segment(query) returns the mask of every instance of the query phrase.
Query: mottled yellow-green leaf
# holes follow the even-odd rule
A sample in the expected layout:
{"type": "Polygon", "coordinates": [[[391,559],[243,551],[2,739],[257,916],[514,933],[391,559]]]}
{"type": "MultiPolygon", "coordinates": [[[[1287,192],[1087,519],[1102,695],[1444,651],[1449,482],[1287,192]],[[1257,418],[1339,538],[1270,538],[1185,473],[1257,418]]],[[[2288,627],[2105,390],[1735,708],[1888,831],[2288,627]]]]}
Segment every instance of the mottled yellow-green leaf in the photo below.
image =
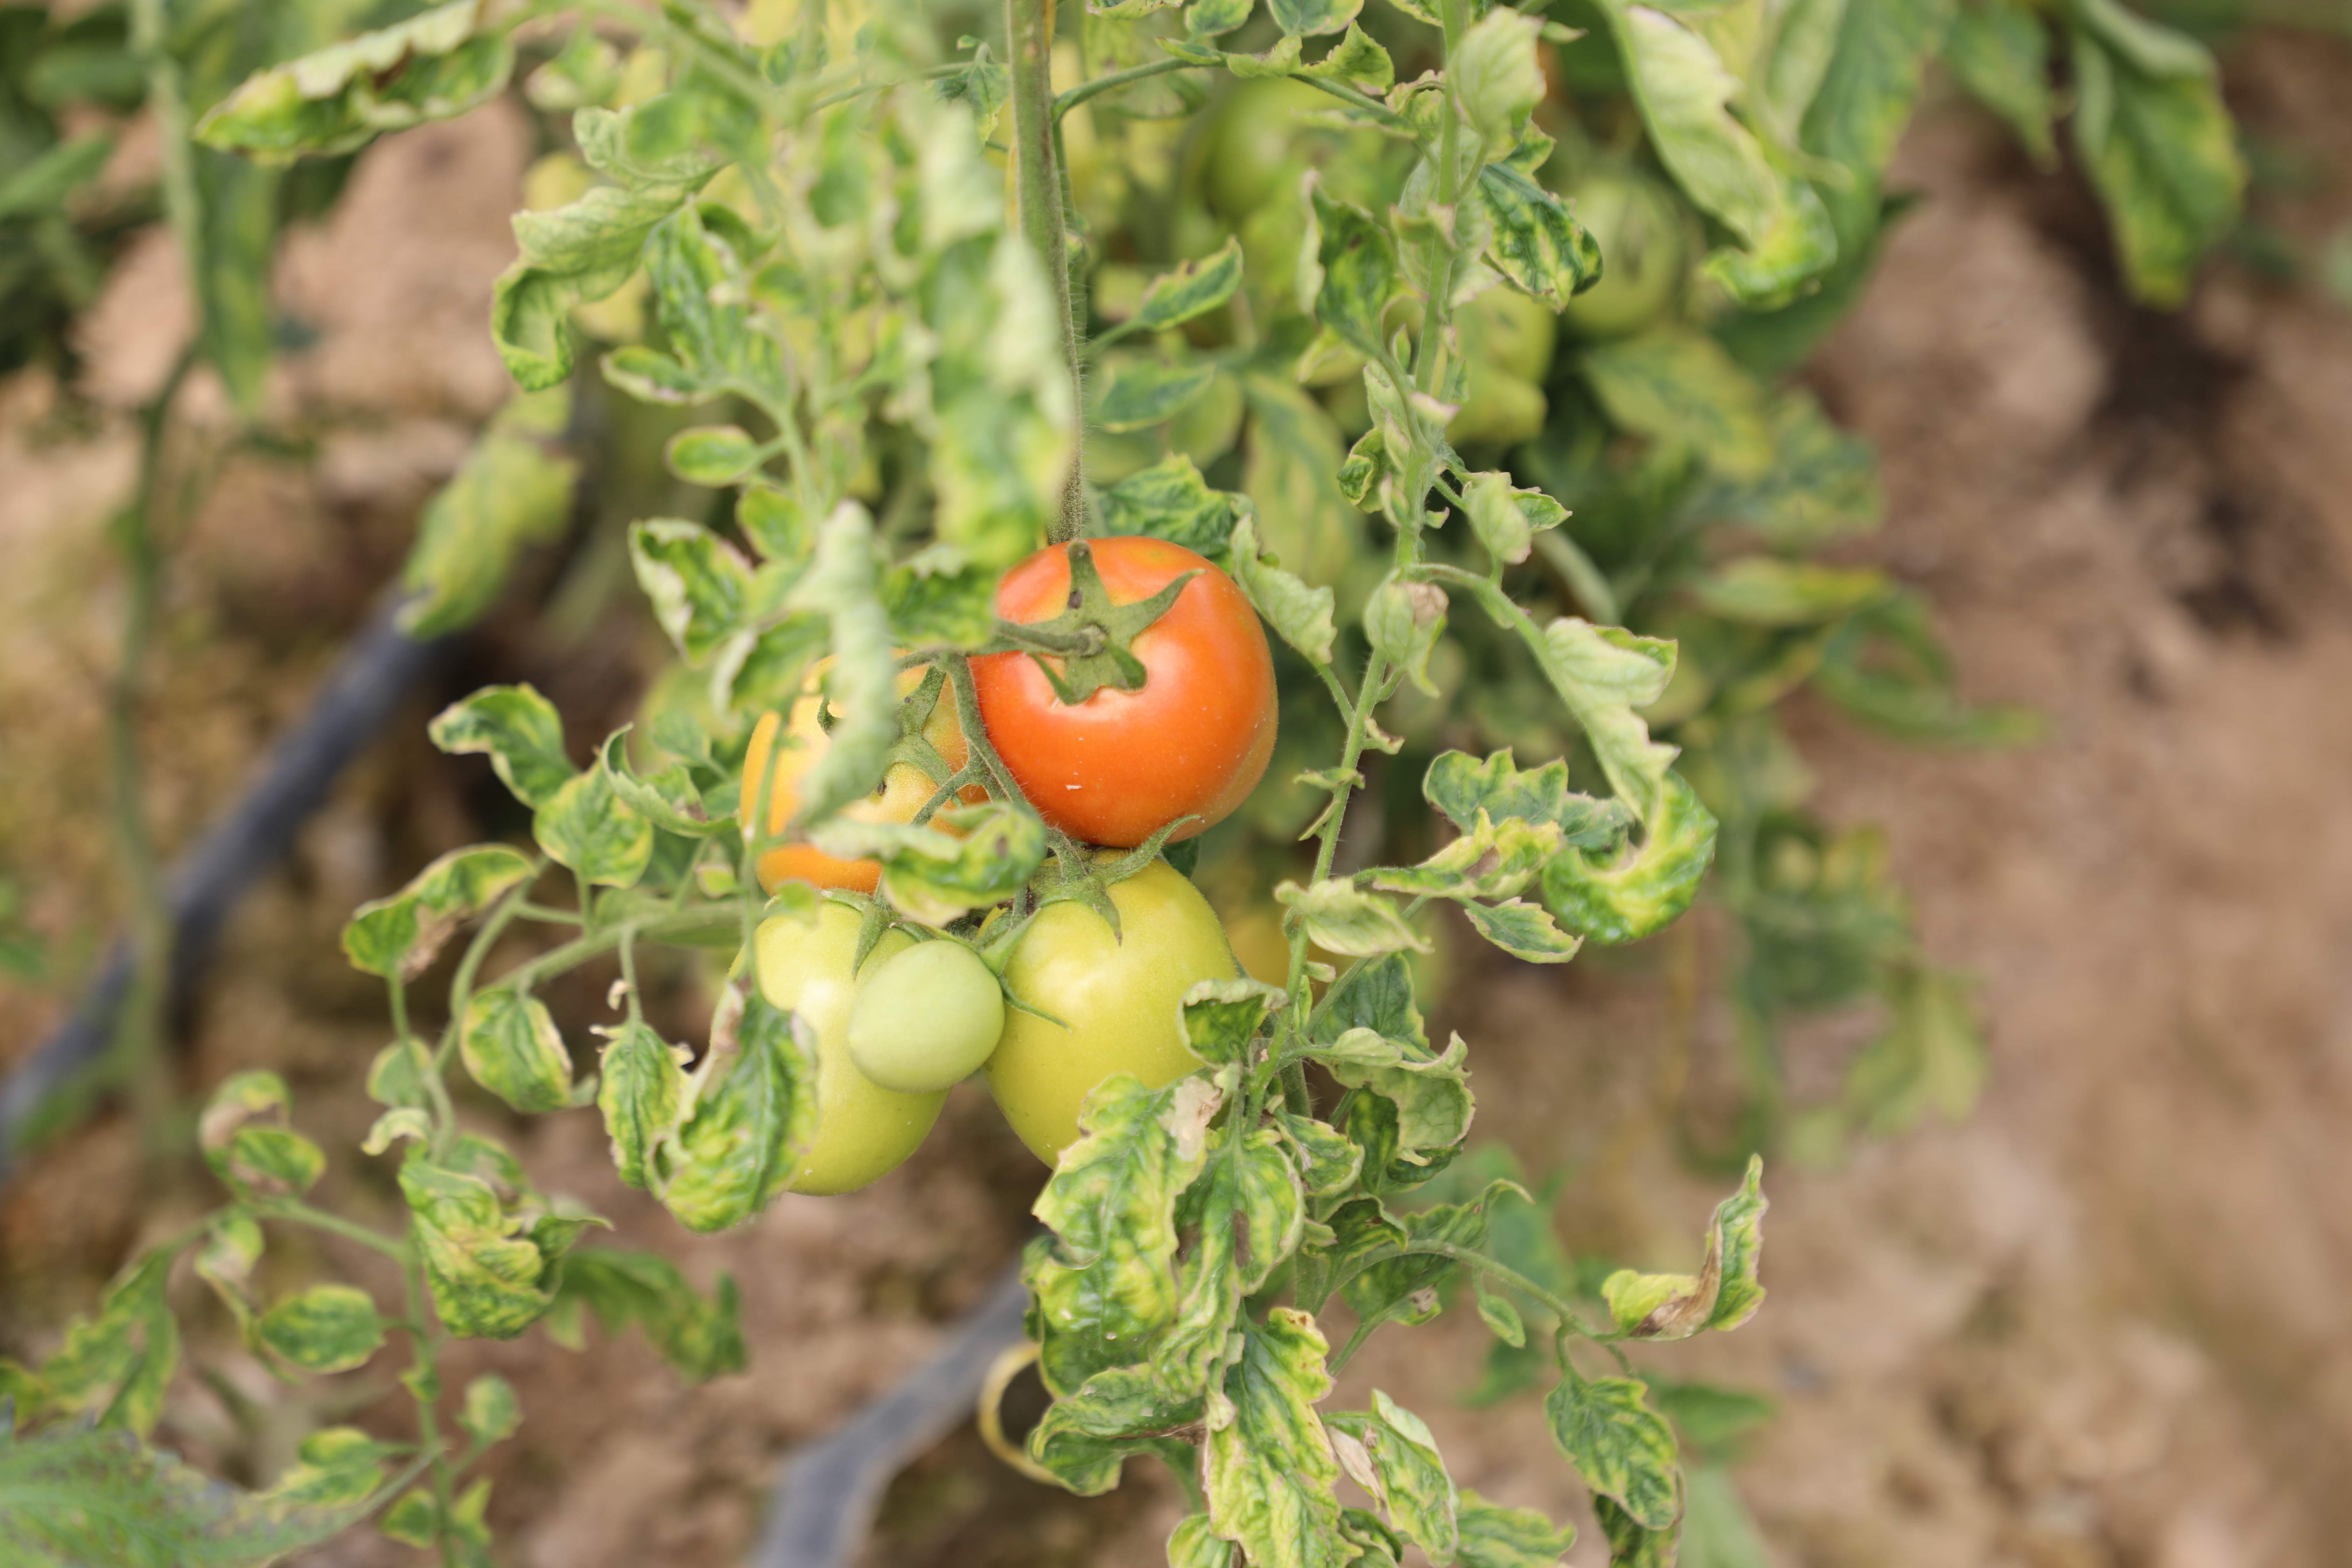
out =
{"type": "Polygon", "coordinates": [[[470,1076],[518,1110],[532,1112],[560,1110],[571,1103],[572,1062],[552,1016],[540,999],[498,985],[474,994],[467,1005],[460,1037],[460,1050],[470,1076]]]}
{"type": "Polygon", "coordinates": [[[659,1178],[656,1152],[676,1130],[685,1108],[687,1089],[685,1076],[668,1045],[641,1022],[625,1025],[609,1041],[602,1053],[597,1102],[610,1142],[616,1172],[626,1184],[641,1188],[652,1187],[659,1178]]]}
{"type": "Polygon", "coordinates": [[[1860,1052],[1849,1068],[1843,1097],[1847,1110],[1859,1124],[1881,1136],[1916,1126],[1931,1110],[1957,1123],[1972,1110],[1990,1074],[1990,1063],[1983,1039],[1969,1008],[1966,987],[1957,977],[1919,967],[1906,971],[1892,987],[1893,1016],[1885,1032],[1860,1052]]]}
{"type": "Polygon", "coordinates": [[[1956,14],[1941,58],[1965,90],[2009,124],[2040,168],[2054,168],[2058,158],[2052,126],[2056,108],[2051,79],[2051,34],[2028,0],[1969,0],[1956,14]]]}
{"type": "Polygon", "coordinates": [[[1260,1325],[1248,1325],[1240,1359],[1226,1375],[1222,1422],[1213,1410],[1203,1460],[1210,1514],[1216,1534],[1239,1545],[1257,1568],[1338,1568],[1360,1554],[1339,1532],[1339,1508],[1333,1492],[1339,1469],[1314,1406],[1330,1389],[1324,1363],[1329,1347],[1309,1315],[1279,1307],[1260,1325]]]}
{"type": "Polygon", "coordinates": [[[437,747],[452,755],[488,754],[495,772],[520,801],[535,808],[545,805],[575,773],[565,751],[561,720],[551,702],[527,684],[481,688],[437,715],[428,726],[428,734],[437,747]]]}
{"type": "Polygon", "coordinates": [[[1416,867],[1375,869],[1370,879],[1372,885],[1386,890],[1460,900],[1507,899],[1524,889],[1563,847],[1562,834],[1554,824],[1520,817],[1489,818],[1482,807],[1463,834],[1416,867]]]}
{"type": "Polygon", "coordinates": [[[1707,334],[1676,323],[1661,323],[1637,334],[1587,346],[1573,362],[1615,424],[1654,440],[1696,452],[1713,470],[1737,479],[1756,479],[1769,471],[1775,457],[1764,389],[1707,334]]]}
{"type": "Polygon", "coordinates": [[[414,595],[399,612],[402,628],[418,638],[444,635],[471,626],[495,605],[517,556],[529,545],[552,538],[570,521],[578,462],[557,442],[569,414],[570,393],[558,389],[517,398],[496,416],[450,480],[429,500],[418,521],[417,537],[403,570],[404,586],[414,595]]]}
{"type": "Polygon", "coordinates": [[[2136,298],[2162,308],[2176,308],[2186,298],[2198,261],[2231,227],[2239,214],[2246,176],[2212,59],[2194,40],[2132,15],[2109,0],[2076,0],[2069,35],[2075,90],[2073,136],[2078,152],[2115,228],[2126,282],[2136,298]]]}
{"type": "Polygon", "coordinates": [[[518,1233],[519,1224],[503,1212],[497,1193],[482,1176],[435,1163],[420,1152],[412,1154],[400,1170],[400,1184],[413,1216],[412,1237],[422,1259],[436,1310],[450,1331],[462,1337],[512,1338],[543,1314],[551,1298],[540,1287],[545,1261],[539,1247],[518,1233]]]}
{"type": "Polygon", "coordinates": [[[1181,1289],[1173,1319],[1151,1352],[1151,1371],[1158,1389],[1169,1399],[1203,1397],[1245,1297],[1257,1289],[1298,1245],[1306,1215],[1303,1184],[1278,1132],[1261,1126],[1234,1146],[1231,1128],[1217,1132],[1203,1172],[1178,1205],[1179,1226],[1197,1238],[1180,1272],[1181,1289]]]}
{"type": "Polygon", "coordinates": [[[1044,824],[1033,814],[1001,801],[951,808],[937,813],[929,826],[869,822],[841,816],[819,828],[811,838],[824,853],[845,860],[873,858],[882,863],[880,893],[895,909],[926,924],[942,927],[968,911],[1001,902],[1018,891],[1043,862],[1047,847],[1044,824]]]}
{"type": "Polygon", "coordinates": [[[1620,1503],[1630,1519],[1647,1531],[1669,1530],[1681,1507],[1674,1436],[1664,1418],[1644,1403],[1644,1384],[1631,1378],[1585,1379],[1570,1371],[1546,1401],[1546,1413],[1554,1439],[1593,1492],[1620,1503]]]}
{"type": "Polygon", "coordinates": [[[423,973],[457,926],[532,877],[534,869],[527,858],[510,847],[490,844],[453,851],[434,861],[396,895],[362,905],[344,929],[341,945],[354,966],[365,972],[407,981],[423,973]]]}
{"type": "Polygon", "coordinates": [[[1600,857],[1574,848],[1565,849],[1545,867],[1543,900],[1568,930],[1609,945],[1634,940],[1662,929],[1686,910],[1714,854],[1717,823],[1680,775],[1668,771],[1642,844],[1600,857]]]}
{"type": "Polygon", "coordinates": [[[1487,1501],[1475,1491],[1465,1489],[1459,1497],[1457,1563],[1461,1568],[1554,1568],[1574,1542],[1575,1531],[1572,1525],[1554,1525],[1543,1513],[1532,1509],[1513,1509],[1487,1501]]]}
{"type": "Polygon", "coordinates": [[[1327,879],[1308,888],[1286,880],[1275,889],[1275,899],[1302,920],[1312,942],[1329,952],[1353,955],[1370,955],[1405,951],[1428,952],[1429,942],[1406,923],[1392,901],[1357,889],[1349,879],[1327,879]]]}
{"type": "Polygon", "coordinates": [[[637,1325],[678,1373],[694,1383],[743,1369],[748,1361],[738,1318],[738,1294],[732,1280],[723,1275],[709,1300],[694,1289],[671,1262],[652,1255],[598,1248],[571,1252],[562,1259],[557,1301],[590,1309],[607,1332],[615,1333],[637,1325]]]}
{"type": "Polygon", "coordinates": [[[570,777],[533,816],[533,837],[551,858],[572,870],[583,881],[617,888],[633,887],[643,875],[655,846],[654,826],[621,800],[603,769],[588,769],[570,777]]]}
{"type": "Polygon", "coordinates": [[[1116,1487],[1126,1458],[1156,1450],[1171,1435],[1201,1420],[1202,1403],[1198,1393],[1171,1399],[1147,1367],[1112,1367],[1096,1373],[1073,1394],[1056,1400],[1032,1431],[1026,1444],[1030,1457],[1077,1496],[1097,1496],[1116,1487]]]}
{"type": "Polygon", "coordinates": [[[1097,1372],[1145,1359],[1153,1337],[1173,1318],[1180,1292],[1175,1272],[1177,1199],[1202,1169],[1208,1152],[1208,1122],[1223,1103],[1219,1091],[1202,1075],[1152,1091],[1124,1072],[1108,1079],[1090,1094],[1080,1118],[1081,1140],[1065,1150],[1033,1212],[1055,1233],[1052,1246],[1033,1248],[1026,1268],[1041,1350],[1040,1373],[1056,1394],[1072,1394],[1097,1372]]]}
{"type": "Polygon", "coordinates": [[[1333,621],[1334,592],[1328,587],[1313,587],[1262,552],[1255,521],[1245,516],[1237,522],[1231,534],[1234,579],[1258,612],[1288,645],[1318,667],[1330,664],[1336,628],[1333,621]]]}
{"type": "Polygon", "coordinates": [[[204,115],[193,132],[204,143],[268,162],[287,162],[300,154],[348,153],[383,132],[462,114],[503,89],[515,63],[513,47],[495,9],[478,0],[454,0],[394,26],[362,35],[258,73],[204,115]]]}
{"type": "Polygon", "coordinates": [[[330,1283],[314,1286],[278,1302],[257,1320],[255,1333],[260,1343],[301,1370],[319,1374],[345,1371],[364,1363],[384,1342],[384,1324],[367,1292],[351,1285],[330,1283]]]}
{"type": "Polygon", "coordinates": [[[1844,567],[1753,554],[1729,561],[1694,585],[1694,597],[1708,614],[1742,624],[1773,627],[1805,626],[1840,618],[1885,598],[1895,590],[1885,573],[1872,567],[1844,567]]]}
{"type": "Polygon", "coordinates": [[[1423,1547],[1435,1563],[1452,1561],[1458,1544],[1458,1495],[1426,1424],[1376,1388],[1371,1413],[1337,1415],[1325,1417],[1342,1467],[1380,1502],[1391,1524],[1403,1536],[1423,1547]]]}
{"type": "Polygon", "coordinates": [[[1765,1293],[1758,1277],[1760,1258],[1762,1216],[1769,1205],[1760,1191],[1761,1158],[1752,1155],[1741,1189],[1717,1205],[1709,1231],[1706,1258],[1699,1275],[1643,1274],[1629,1269],[1617,1271],[1603,1282],[1602,1292],[1618,1331],[1634,1339],[1682,1340],[1709,1328],[1727,1331],[1743,1325],[1759,1309],[1765,1293]]]}
{"type": "Polygon", "coordinates": [[[734,1042],[729,1049],[715,1021],[713,1046],[694,1080],[693,1112],[677,1136],[675,1163],[660,1194],[664,1203],[689,1228],[702,1233],[731,1226],[761,1213],[788,1184],[816,1132],[816,1047],[807,1026],[767,1002],[754,988],[737,1005],[722,999],[719,1018],[733,1014],[734,1042]]]}
{"type": "Polygon", "coordinates": [[[630,555],[637,581],[650,600],[656,617],[690,666],[699,668],[744,626],[753,590],[751,565],[730,544],[699,523],[674,519],[657,519],[637,522],[630,529],[630,555]]]}
{"type": "Polygon", "coordinates": [[[1219,308],[1234,296],[1243,279],[1243,257],[1238,237],[1233,237],[1216,251],[1153,278],[1145,289],[1133,320],[1139,330],[1162,331],[1219,308]]]}

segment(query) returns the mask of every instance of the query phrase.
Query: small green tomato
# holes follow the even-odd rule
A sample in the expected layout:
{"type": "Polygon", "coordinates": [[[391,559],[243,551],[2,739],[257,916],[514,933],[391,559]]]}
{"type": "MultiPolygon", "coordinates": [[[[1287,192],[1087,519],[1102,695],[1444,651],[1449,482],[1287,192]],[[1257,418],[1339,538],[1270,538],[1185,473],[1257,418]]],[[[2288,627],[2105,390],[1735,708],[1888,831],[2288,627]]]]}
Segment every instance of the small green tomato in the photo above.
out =
{"type": "Polygon", "coordinates": [[[920,942],[876,967],[862,982],[847,1023],[847,1050],[857,1069],[877,1085],[900,1093],[925,1094],[946,1090],[980,1068],[995,1049],[1005,1021],[998,979],[971,949],[951,940],[920,942]]]}

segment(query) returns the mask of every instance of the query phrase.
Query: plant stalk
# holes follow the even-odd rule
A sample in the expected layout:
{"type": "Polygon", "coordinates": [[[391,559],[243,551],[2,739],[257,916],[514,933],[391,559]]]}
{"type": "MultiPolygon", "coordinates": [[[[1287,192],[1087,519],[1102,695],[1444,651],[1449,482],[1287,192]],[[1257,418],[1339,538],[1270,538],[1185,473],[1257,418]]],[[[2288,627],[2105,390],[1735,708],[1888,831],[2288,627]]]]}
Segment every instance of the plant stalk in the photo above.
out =
{"type": "MultiPolygon", "coordinates": [[[[1460,199],[1460,139],[1463,118],[1451,68],[1468,28],[1467,0],[1443,0],[1440,6],[1447,71],[1444,86],[1445,110],[1441,132],[1436,186],[1438,203],[1449,212],[1454,211],[1460,199]]],[[[1429,240],[1427,273],[1434,282],[1425,304],[1423,322],[1412,368],[1415,386],[1433,396],[1438,393],[1439,345],[1451,315],[1454,270],[1452,244],[1442,234],[1429,240]]]]}
{"type": "Polygon", "coordinates": [[[130,505],[114,520],[115,541],[126,570],[126,594],[117,668],[110,689],[107,727],[117,857],[131,906],[133,938],[133,976],[111,1040],[112,1070],[126,1086],[143,1149],[151,1158],[163,1152],[176,1097],[163,1060],[175,931],[164,879],[144,812],[142,764],[138,732],[148,652],[161,595],[163,565],[157,515],[163,501],[171,409],[196,359],[194,349],[183,353],[152,401],[142,411],[142,446],[139,487],[130,505]]]}
{"type": "Polygon", "coordinates": [[[1055,0],[1006,0],[1006,30],[1015,193],[1023,233],[1045,274],[1061,326],[1061,355],[1071,382],[1072,451],[1059,513],[1048,525],[1047,542],[1055,544],[1078,538],[1084,531],[1085,509],[1082,478],[1084,409],[1076,293],[1072,283],[1067,222],[1056,155],[1056,113],[1051,77],[1051,53],[1055,31],[1055,0]]]}

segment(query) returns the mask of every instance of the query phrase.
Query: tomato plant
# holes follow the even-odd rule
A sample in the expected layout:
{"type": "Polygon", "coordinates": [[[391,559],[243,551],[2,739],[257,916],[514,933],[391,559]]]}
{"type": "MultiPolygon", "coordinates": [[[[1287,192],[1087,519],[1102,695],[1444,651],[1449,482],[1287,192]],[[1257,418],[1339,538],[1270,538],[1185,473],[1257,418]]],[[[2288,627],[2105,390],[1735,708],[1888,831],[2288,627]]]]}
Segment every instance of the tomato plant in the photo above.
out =
{"type": "Polygon", "coordinates": [[[1118,606],[1143,608],[1173,586],[1174,598],[1132,636],[1131,651],[1111,648],[1088,659],[1010,651],[976,659],[971,669],[988,734],[1014,781],[1048,824],[1082,841],[1132,848],[1173,826],[1172,840],[1189,838],[1227,816],[1256,787],[1274,749],[1277,721],[1273,664],[1256,612],[1229,575],[1183,546],[1151,537],[1114,537],[1042,550],[1008,571],[996,595],[997,612],[1018,626],[1048,624],[1068,637],[1115,618],[1118,606]]]}
{"type": "MultiPolygon", "coordinates": [[[[215,1495],[184,1532],[223,1560],[258,1561],[362,1520],[454,1565],[485,1560],[484,1484],[458,1482],[520,1414],[499,1378],[476,1379],[447,1437],[436,1359],[447,1340],[642,1322],[689,1376],[741,1365],[731,1286],[704,1296],[656,1261],[581,1244],[597,1216],[547,1194],[451,1092],[455,1066],[517,1115],[596,1110],[620,1177],[700,1231],[884,1176],[932,1127],[945,1084],[980,1060],[1013,1129],[1050,1163],[1024,1268],[1048,1409],[1023,1462],[1086,1494],[1151,1455],[1200,1483],[1169,1556],[1192,1565],[1557,1562],[1570,1531],[1454,1486],[1427,1424],[1387,1397],[1328,1410],[1333,1380],[1375,1331],[1427,1321],[1459,1279],[1592,1498],[1613,1563],[1670,1563],[1686,1495],[1675,1433],[1622,1347],[1737,1329],[1761,1306],[1760,1116],[1692,1275],[1571,1269],[1521,1186],[1467,1145],[1470,1045],[1430,1038],[1412,970],[1440,910],[1510,959],[1545,964],[1666,929],[1712,866],[1751,951],[1738,1002],[1754,1024],[1877,987],[1895,1015],[1830,1116],[1884,1126],[1972,1093],[1965,1007],[1917,951],[1868,839],[1812,823],[1771,706],[1806,679],[1856,713],[1949,740],[2014,725],[1960,707],[1917,602],[1880,574],[1819,564],[1810,551],[1876,521],[1869,462],[1802,392],[1776,384],[1867,279],[1893,138],[1945,33],[1959,76],[2042,145],[2052,33],[2019,5],[1911,0],[1764,15],[1581,0],[1570,26],[1507,6],[1203,0],[1072,15],[1080,79],[1055,91],[1051,7],[1013,0],[986,46],[912,6],[827,9],[492,5],[460,0],[255,75],[205,108],[196,133],[267,168],[479,105],[520,76],[576,161],[573,200],[520,214],[491,332],[520,388],[425,525],[408,572],[420,627],[463,625],[560,506],[572,469],[545,452],[572,395],[619,395],[682,412],[662,461],[700,513],[637,522],[628,558],[687,671],[579,764],[552,704],[527,685],[477,690],[432,721],[437,746],[485,759],[530,817],[530,842],[463,847],[353,915],[344,951],[385,986],[393,1038],[373,1063],[367,1157],[395,1155],[403,1219],[378,1229],[307,1205],[325,1162],[273,1074],[241,1074],[215,1091],[200,1138],[228,1201],[130,1268],[49,1362],[0,1372],[34,1451],[179,1496],[177,1462],[137,1441],[73,1448],[78,1415],[147,1433],[179,1352],[165,1285],[182,1255],[280,1371],[334,1373],[404,1346],[414,1442],[328,1427],[270,1492],[215,1495]],[[1275,885],[1279,982],[1241,976],[1213,913],[1162,850],[1226,814],[1304,846],[1275,885]],[[334,1230],[398,1265],[409,1306],[395,1316],[354,1285],[262,1283],[263,1223],[334,1230]],[[732,953],[704,1041],[667,1040],[646,1016],[644,970],[699,973],[688,948],[732,953]],[[541,991],[586,963],[614,965],[614,1025],[567,1041],[541,991]],[[1339,860],[1350,809],[1393,778],[1418,793],[1419,828],[1339,860]],[[469,926],[437,1023],[410,989],[469,926]],[[1083,123],[1097,143],[1084,192],[1062,181],[1062,142],[1083,123]]],[[[2143,295],[2173,299],[2234,203],[2237,172],[2203,51],[2103,0],[2063,0],[2082,153],[2143,295]],[[2160,110],[2181,157],[2158,178],[2131,137],[2160,110]]],[[[243,338],[211,351],[236,389],[259,384],[243,338]]]]}

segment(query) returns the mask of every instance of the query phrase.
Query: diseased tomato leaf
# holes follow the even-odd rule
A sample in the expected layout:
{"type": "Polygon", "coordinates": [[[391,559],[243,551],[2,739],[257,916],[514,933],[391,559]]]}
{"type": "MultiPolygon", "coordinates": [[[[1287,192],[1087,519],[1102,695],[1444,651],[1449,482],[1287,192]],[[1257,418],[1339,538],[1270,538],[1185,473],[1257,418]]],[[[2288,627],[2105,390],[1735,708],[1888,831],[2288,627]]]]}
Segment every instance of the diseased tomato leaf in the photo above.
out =
{"type": "Polygon", "coordinates": [[[1168,1398],[1205,1396],[1244,1298],[1257,1289],[1298,1247],[1306,1216],[1305,1195],[1298,1174],[1277,1131],[1260,1126],[1237,1146],[1228,1146],[1234,1134],[1230,1125],[1215,1131],[1204,1170],[1178,1204],[1179,1230],[1196,1237],[1179,1271],[1180,1290],[1173,1317],[1151,1351],[1151,1369],[1157,1388],[1168,1398]]]}
{"type": "Polygon", "coordinates": [[[1033,1211],[1055,1234],[1053,1241],[1032,1244],[1024,1270],[1032,1292],[1031,1331],[1041,1348],[1040,1370],[1048,1388],[1060,1396],[1073,1393],[1098,1372],[1144,1361],[1157,1334],[1174,1318],[1178,1303],[1176,1205],[1202,1169],[1208,1154],[1208,1124],[1223,1098],[1203,1075],[1154,1091],[1124,1072],[1106,1079],[1087,1098],[1079,1142],[1066,1150],[1033,1211]]]}
{"type": "Polygon", "coordinates": [[[1331,1388],[1324,1364],[1328,1346],[1307,1313],[1277,1307],[1262,1324],[1244,1325],[1242,1352],[1212,1405],[1203,1461],[1211,1520],[1216,1534],[1241,1546],[1251,1563],[1269,1568],[1340,1568],[1358,1552],[1339,1532],[1339,1507],[1332,1491],[1340,1471],[1314,1406],[1331,1388]]]}

